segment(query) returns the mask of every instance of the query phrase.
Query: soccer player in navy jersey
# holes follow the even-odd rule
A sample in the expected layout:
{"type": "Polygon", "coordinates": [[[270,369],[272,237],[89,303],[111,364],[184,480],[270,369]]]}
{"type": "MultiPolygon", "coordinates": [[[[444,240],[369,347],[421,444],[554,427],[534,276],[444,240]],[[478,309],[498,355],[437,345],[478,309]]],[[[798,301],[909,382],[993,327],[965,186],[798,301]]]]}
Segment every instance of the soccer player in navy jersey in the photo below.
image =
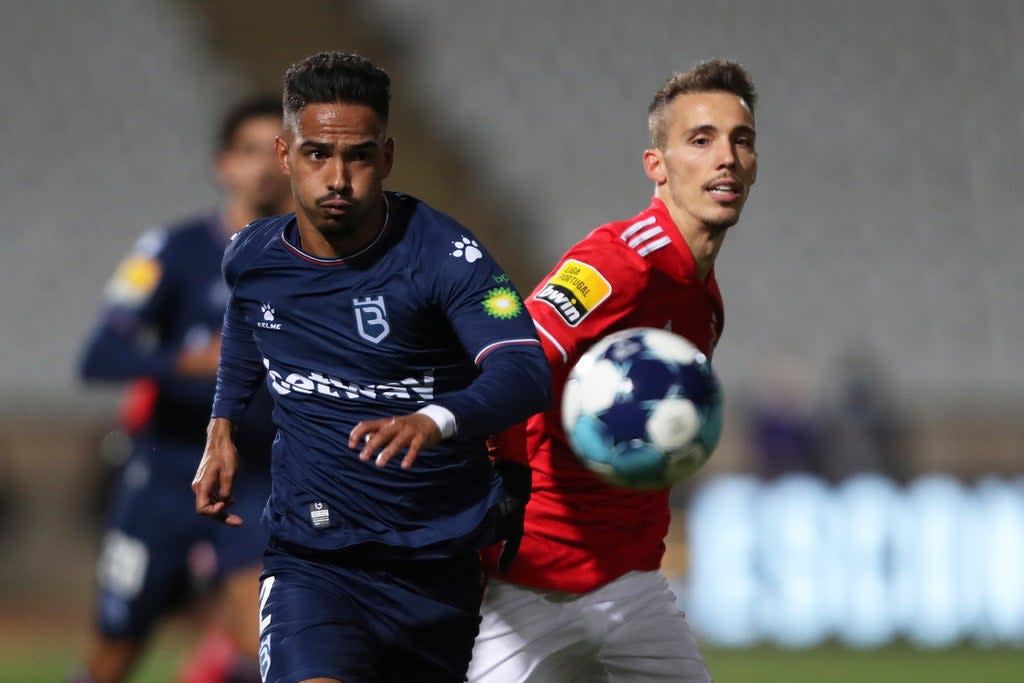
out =
{"type": "Polygon", "coordinates": [[[284,78],[285,131],[276,143],[279,162],[291,178],[296,214],[257,221],[235,235],[224,256],[224,276],[232,292],[225,316],[218,382],[205,453],[193,483],[198,511],[237,526],[244,520],[230,507],[239,461],[231,434],[249,398],[264,381],[271,389],[278,435],[274,443],[271,494],[263,518],[272,533],[260,585],[260,666],[265,681],[277,683],[463,682],[479,620],[481,581],[478,549],[503,538],[516,538],[529,486],[528,469],[505,463],[500,477],[488,458],[485,439],[548,406],[551,376],[532,323],[508,276],[467,228],[415,198],[382,190],[394,160],[395,142],[386,135],[391,83],[387,73],[359,55],[325,52],[291,65],[284,78]]]}
{"type": "MultiPolygon", "coordinates": [[[[221,525],[195,515],[194,502],[187,489],[202,454],[220,347],[220,328],[228,294],[221,275],[221,261],[230,235],[242,226],[262,216],[285,213],[292,207],[288,183],[276,162],[274,143],[282,128],[281,104],[277,98],[257,97],[236,104],[222,122],[215,167],[224,195],[221,210],[144,234],[110,280],[102,312],[82,352],[80,374],[88,381],[133,382],[129,397],[135,422],[132,449],[111,501],[98,570],[98,591],[94,629],[83,670],[75,682],[117,683],[126,679],[143,651],[153,627],[188,595],[194,580],[190,556],[211,545],[215,554],[214,579],[223,578],[223,629],[233,638],[237,651],[248,659],[237,663],[234,680],[256,680],[258,578],[267,534],[257,526],[233,535],[221,525]]],[[[242,421],[239,448],[250,466],[236,488],[237,507],[259,513],[269,494],[270,444],[275,434],[270,423],[271,399],[265,391],[256,397],[242,421]]]]}

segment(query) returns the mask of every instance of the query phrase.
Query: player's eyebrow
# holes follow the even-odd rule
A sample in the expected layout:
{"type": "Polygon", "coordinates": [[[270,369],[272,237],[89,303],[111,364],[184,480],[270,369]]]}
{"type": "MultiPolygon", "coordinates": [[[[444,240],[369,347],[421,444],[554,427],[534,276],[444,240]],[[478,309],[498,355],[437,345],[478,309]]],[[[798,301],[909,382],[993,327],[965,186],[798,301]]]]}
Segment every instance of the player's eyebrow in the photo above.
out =
{"type": "Polygon", "coordinates": [[[346,152],[356,153],[366,151],[373,151],[379,146],[377,140],[369,140],[364,142],[346,146],[342,149],[346,152]]]}
{"type": "Polygon", "coordinates": [[[300,149],[307,150],[330,150],[333,146],[331,144],[314,140],[303,140],[300,145],[300,149]]]}
{"type": "MultiPolygon", "coordinates": [[[[715,133],[719,131],[717,127],[711,124],[702,124],[693,127],[685,131],[684,136],[688,138],[701,133],[715,133]]],[[[741,133],[752,137],[756,137],[756,132],[754,128],[745,124],[742,124],[735,127],[731,130],[730,134],[741,133]]]]}

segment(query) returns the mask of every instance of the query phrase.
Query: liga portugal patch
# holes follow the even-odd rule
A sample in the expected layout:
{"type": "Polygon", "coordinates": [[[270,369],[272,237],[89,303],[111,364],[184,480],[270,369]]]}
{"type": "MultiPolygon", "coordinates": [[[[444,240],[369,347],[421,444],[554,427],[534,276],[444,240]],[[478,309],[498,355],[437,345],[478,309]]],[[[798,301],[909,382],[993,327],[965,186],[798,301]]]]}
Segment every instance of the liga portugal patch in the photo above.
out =
{"type": "Polygon", "coordinates": [[[568,259],[533,298],[552,307],[569,326],[575,327],[592,311],[608,297],[612,290],[611,285],[597,269],[583,262],[573,259],[568,259]]]}

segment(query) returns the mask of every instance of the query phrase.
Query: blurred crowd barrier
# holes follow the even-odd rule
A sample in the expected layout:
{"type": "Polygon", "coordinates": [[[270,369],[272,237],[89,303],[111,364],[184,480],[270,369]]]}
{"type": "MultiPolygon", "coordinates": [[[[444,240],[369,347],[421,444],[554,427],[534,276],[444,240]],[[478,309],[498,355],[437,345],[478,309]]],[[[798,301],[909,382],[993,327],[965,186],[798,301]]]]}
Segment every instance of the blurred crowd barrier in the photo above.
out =
{"type": "Polygon", "coordinates": [[[900,638],[920,647],[938,648],[965,642],[1024,646],[1024,477],[984,477],[970,484],[946,475],[920,475],[901,485],[882,475],[862,474],[833,485],[816,476],[793,474],[767,481],[740,474],[707,479],[694,493],[687,510],[688,572],[677,594],[699,636],[716,646],[739,647],[765,643],[791,648],[809,648],[831,638],[857,648],[879,647],[900,638]]]}

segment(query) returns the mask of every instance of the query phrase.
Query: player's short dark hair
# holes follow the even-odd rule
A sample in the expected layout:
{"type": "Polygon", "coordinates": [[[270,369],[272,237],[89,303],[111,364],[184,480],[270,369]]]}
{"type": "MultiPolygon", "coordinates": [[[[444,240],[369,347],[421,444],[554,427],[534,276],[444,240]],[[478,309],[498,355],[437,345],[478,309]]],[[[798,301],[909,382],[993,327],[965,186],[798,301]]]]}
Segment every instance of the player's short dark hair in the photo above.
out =
{"type": "Polygon", "coordinates": [[[313,55],[291,65],[284,75],[283,104],[286,125],[293,126],[303,108],[310,103],[349,103],[366,105],[376,113],[382,123],[387,123],[389,114],[390,90],[390,77],[385,71],[366,58],[354,53],[324,51],[313,55]]]}
{"type": "Polygon", "coordinates": [[[721,59],[710,59],[699,63],[688,71],[674,74],[655,95],[648,108],[648,124],[652,147],[662,148],[666,142],[665,113],[674,98],[682,94],[713,92],[731,93],[742,99],[753,114],[757,97],[755,86],[750,74],[737,62],[721,59]]]}
{"type": "Polygon", "coordinates": [[[280,120],[283,115],[281,102],[278,97],[267,94],[261,94],[239,101],[228,110],[222,119],[217,138],[217,152],[223,152],[229,150],[233,145],[238,131],[244,124],[253,119],[267,117],[274,117],[280,120]]]}

